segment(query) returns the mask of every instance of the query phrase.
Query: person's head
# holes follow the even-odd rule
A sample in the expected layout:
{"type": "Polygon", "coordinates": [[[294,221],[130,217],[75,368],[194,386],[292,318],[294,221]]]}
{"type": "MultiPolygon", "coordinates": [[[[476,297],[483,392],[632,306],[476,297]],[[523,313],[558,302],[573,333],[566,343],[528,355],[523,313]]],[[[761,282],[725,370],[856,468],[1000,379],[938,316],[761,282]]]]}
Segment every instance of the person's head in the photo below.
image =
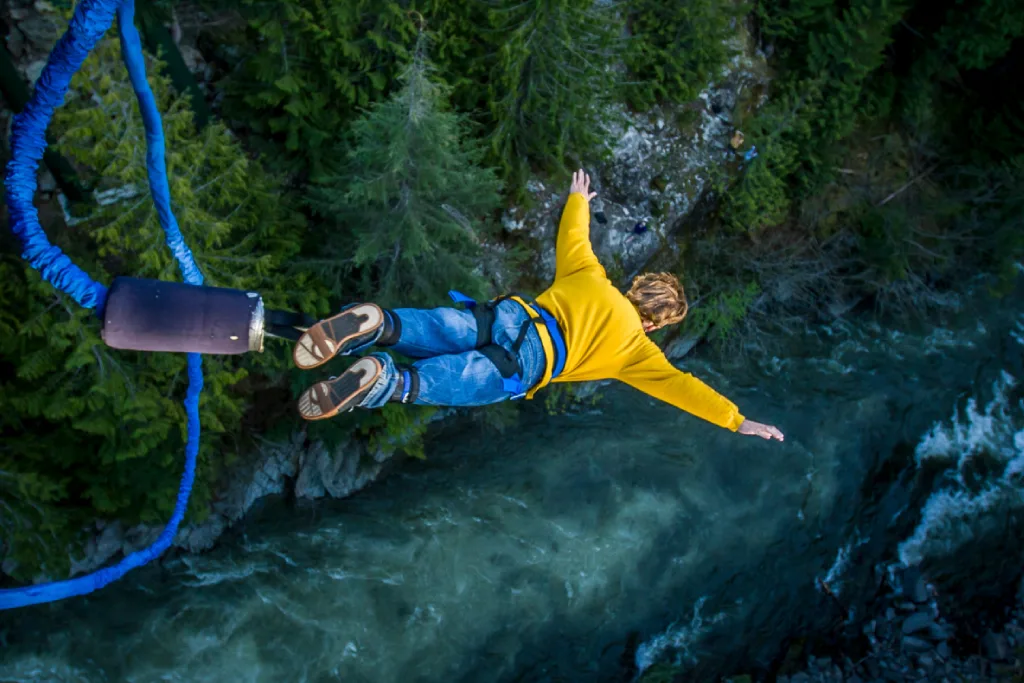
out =
{"type": "Polygon", "coordinates": [[[650,333],[662,327],[680,322],[686,317],[688,306],[683,288],[677,277],[668,273],[646,273],[636,277],[625,296],[634,304],[641,318],[645,332],[650,333]]]}

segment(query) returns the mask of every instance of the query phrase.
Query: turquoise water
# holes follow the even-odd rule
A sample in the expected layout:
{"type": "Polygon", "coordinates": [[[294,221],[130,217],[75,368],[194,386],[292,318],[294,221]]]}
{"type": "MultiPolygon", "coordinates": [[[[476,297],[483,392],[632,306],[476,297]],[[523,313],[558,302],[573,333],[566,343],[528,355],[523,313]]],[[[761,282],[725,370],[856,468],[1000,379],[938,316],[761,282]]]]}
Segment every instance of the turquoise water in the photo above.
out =
{"type": "Polygon", "coordinates": [[[834,324],[781,340],[777,349],[687,360],[684,366],[734,399],[750,418],[778,424],[788,435],[784,445],[729,434],[622,386],[605,387],[596,409],[550,418],[534,405],[503,435],[471,423],[446,427],[429,441],[426,462],[404,463],[397,473],[351,499],[298,507],[271,500],[212,552],[137,571],[119,584],[90,597],[0,615],[0,681],[327,681],[366,682],[630,680],[652,661],[674,661],[700,678],[771,663],[789,633],[839,623],[858,614],[880,562],[949,557],[986,521],[1018,506],[1020,479],[1013,463],[1024,449],[1019,391],[1023,334],[1018,312],[1003,304],[975,305],[955,319],[902,332],[867,324],[834,324]],[[972,471],[974,460],[999,464],[972,471]],[[832,596],[815,586],[827,580],[832,596]]]}

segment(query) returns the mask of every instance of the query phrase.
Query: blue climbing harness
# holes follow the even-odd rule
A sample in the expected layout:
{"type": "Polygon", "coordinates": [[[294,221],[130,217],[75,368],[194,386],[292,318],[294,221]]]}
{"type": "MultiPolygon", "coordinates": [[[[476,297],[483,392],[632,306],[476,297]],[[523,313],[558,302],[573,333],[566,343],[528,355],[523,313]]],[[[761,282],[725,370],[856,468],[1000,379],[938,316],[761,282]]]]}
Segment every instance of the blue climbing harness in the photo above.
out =
{"type": "MultiPolygon", "coordinates": [[[[185,282],[190,285],[203,285],[203,276],[184,241],[171,209],[161,118],[147,80],[139,35],[134,25],[134,0],[83,0],[77,5],[67,31],[53,50],[24,110],[14,118],[11,140],[11,159],[7,165],[6,196],[12,230],[23,245],[22,257],[49,282],[85,308],[93,308],[102,316],[108,288],[95,281],[48,240],[42,229],[33,203],[38,165],[46,146],[45,131],[55,109],[62,104],[72,77],[117,16],[123,57],[136,95],[146,131],[148,179],[158,218],[185,282]]],[[[203,385],[201,355],[189,352],[187,359],[189,383],[186,396],[187,434],[184,469],[173,513],[158,539],[149,547],[128,555],[115,565],[74,579],[0,591],[0,610],[58,600],[95,591],[161,555],[172,543],[187,507],[194,476],[200,436],[199,398],[203,385]]]]}
{"type": "Polygon", "coordinates": [[[472,298],[452,289],[448,294],[454,303],[463,305],[474,313],[478,330],[477,349],[486,356],[498,367],[503,379],[503,390],[510,394],[510,400],[516,400],[524,397],[530,388],[524,384],[518,358],[518,353],[532,324],[543,324],[550,336],[554,353],[551,380],[559,376],[564,369],[566,354],[566,347],[563,335],[555,318],[538,304],[520,296],[523,300],[528,302],[528,312],[532,311],[537,316],[531,316],[522,324],[518,337],[513,344],[511,352],[493,343],[491,339],[491,330],[495,317],[494,310],[499,302],[512,298],[506,295],[492,300],[481,306],[472,298]]]}

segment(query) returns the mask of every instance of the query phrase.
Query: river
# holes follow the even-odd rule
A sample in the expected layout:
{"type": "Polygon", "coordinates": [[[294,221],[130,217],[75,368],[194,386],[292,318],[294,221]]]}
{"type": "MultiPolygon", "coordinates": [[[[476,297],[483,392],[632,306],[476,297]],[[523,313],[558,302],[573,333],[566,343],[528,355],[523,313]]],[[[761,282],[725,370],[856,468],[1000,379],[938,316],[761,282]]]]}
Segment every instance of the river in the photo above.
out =
{"type": "Polygon", "coordinates": [[[406,683],[500,681],[629,681],[654,661],[674,661],[698,680],[771,664],[791,635],[853,622],[877,584],[878,564],[921,562],[933,566],[948,593],[979,563],[953,560],[989,541],[1001,544],[1003,563],[987,562],[988,579],[1009,581],[1019,570],[1020,548],[1005,540],[1022,504],[1024,417],[1021,400],[1024,295],[1014,298],[968,297],[959,314],[897,329],[858,319],[817,327],[729,357],[704,348],[682,365],[736,401],[749,418],[776,424],[787,434],[783,444],[730,434],[620,385],[604,387],[596,407],[554,417],[532,404],[503,435],[478,424],[456,423],[439,428],[428,441],[426,462],[403,462],[398,472],[350,499],[300,506],[269,500],[209,554],[182,557],[134,572],[120,583],[87,597],[0,614],[0,681],[276,681],[406,683]]]}

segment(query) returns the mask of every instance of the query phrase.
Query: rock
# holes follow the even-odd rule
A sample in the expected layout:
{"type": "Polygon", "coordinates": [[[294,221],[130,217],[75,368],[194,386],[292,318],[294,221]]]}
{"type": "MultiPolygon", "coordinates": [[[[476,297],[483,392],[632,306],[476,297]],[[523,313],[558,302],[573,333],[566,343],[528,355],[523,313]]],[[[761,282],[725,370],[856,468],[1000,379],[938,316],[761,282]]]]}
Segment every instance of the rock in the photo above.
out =
{"type": "Polygon", "coordinates": [[[1005,661],[1009,659],[1010,655],[1009,647],[1005,637],[1001,634],[997,634],[991,631],[985,634],[981,640],[981,644],[982,650],[987,658],[994,661],[1005,661]]]}
{"type": "Polygon", "coordinates": [[[878,659],[874,655],[865,660],[864,667],[865,672],[870,679],[878,679],[881,675],[882,667],[878,659]]]}
{"type": "Polygon", "coordinates": [[[859,676],[855,675],[853,675],[846,679],[846,683],[863,683],[863,681],[859,676]]]}
{"type": "Polygon", "coordinates": [[[918,663],[925,671],[925,673],[930,673],[935,665],[935,661],[931,655],[925,653],[920,655],[918,659],[918,663]]]}
{"type": "Polygon", "coordinates": [[[227,520],[219,514],[212,514],[201,524],[180,529],[175,538],[174,543],[176,547],[182,548],[192,553],[198,553],[212,548],[228,526],[227,520]]]}
{"type": "Polygon", "coordinates": [[[905,612],[913,612],[918,609],[917,605],[911,602],[907,601],[902,602],[897,605],[899,609],[905,612]]]}
{"type": "Polygon", "coordinates": [[[47,170],[43,170],[38,175],[38,189],[42,192],[51,192],[55,190],[57,186],[53,175],[47,170]]]}
{"type": "Polygon", "coordinates": [[[888,607],[886,611],[886,619],[889,621],[893,621],[896,616],[896,611],[892,607],[888,607]]]}
{"type": "Polygon", "coordinates": [[[25,37],[16,26],[12,26],[6,40],[7,42],[7,49],[16,60],[21,57],[24,49],[25,37]]]}
{"type": "Polygon", "coordinates": [[[901,642],[903,652],[920,653],[928,652],[932,650],[932,645],[928,641],[912,636],[904,636],[901,642]]]}
{"type": "Polygon", "coordinates": [[[59,37],[59,32],[56,24],[48,18],[41,16],[34,16],[18,22],[18,27],[23,36],[26,43],[37,51],[41,51],[48,54],[59,37]]]}
{"type": "Polygon", "coordinates": [[[947,642],[943,641],[937,645],[936,650],[937,654],[944,660],[948,659],[951,653],[950,648],[947,642]]]}
{"type": "Polygon", "coordinates": [[[903,634],[910,634],[927,629],[934,623],[931,615],[923,612],[917,612],[907,617],[904,621],[901,629],[903,634]]]}
{"type": "Polygon", "coordinates": [[[194,47],[187,45],[183,45],[178,48],[187,67],[193,74],[205,70],[205,61],[200,51],[194,47]]]}
{"type": "Polygon", "coordinates": [[[347,443],[329,452],[324,444],[317,442],[300,459],[299,470],[295,485],[295,496],[302,498],[319,498],[327,494],[336,498],[343,498],[365,487],[377,477],[382,468],[382,462],[388,459],[386,451],[382,451],[373,458],[363,458],[364,449],[353,443],[347,443]]]}
{"type": "Polygon", "coordinates": [[[687,335],[677,338],[668,343],[663,354],[670,360],[677,360],[686,356],[700,341],[700,337],[695,335],[687,335]]]}
{"type": "Polygon", "coordinates": [[[799,672],[790,677],[790,683],[812,683],[809,675],[803,672],[799,672]]]}
{"type": "Polygon", "coordinates": [[[46,65],[46,60],[38,60],[28,64],[23,70],[23,74],[25,78],[30,84],[34,84],[41,74],[46,65]]]}
{"type": "Polygon", "coordinates": [[[71,559],[71,568],[68,576],[74,576],[90,572],[106,564],[108,560],[121,551],[125,533],[120,520],[109,524],[101,522],[96,525],[101,528],[99,535],[91,538],[87,541],[84,548],[85,554],[81,560],[71,559]]]}
{"type": "Polygon", "coordinates": [[[890,668],[883,672],[883,679],[892,683],[902,683],[906,680],[904,675],[900,672],[894,669],[890,668]]]}
{"type": "Polygon", "coordinates": [[[927,583],[919,571],[905,574],[904,579],[903,588],[905,596],[914,602],[920,604],[926,603],[929,597],[929,593],[927,587],[927,583]]]}
{"type": "Polygon", "coordinates": [[[952,629],[948,626],[943,624],[933,623],[928,626],[928,637],[934,640],[943,641],[950,639],[953,634],[952,629]]]}

